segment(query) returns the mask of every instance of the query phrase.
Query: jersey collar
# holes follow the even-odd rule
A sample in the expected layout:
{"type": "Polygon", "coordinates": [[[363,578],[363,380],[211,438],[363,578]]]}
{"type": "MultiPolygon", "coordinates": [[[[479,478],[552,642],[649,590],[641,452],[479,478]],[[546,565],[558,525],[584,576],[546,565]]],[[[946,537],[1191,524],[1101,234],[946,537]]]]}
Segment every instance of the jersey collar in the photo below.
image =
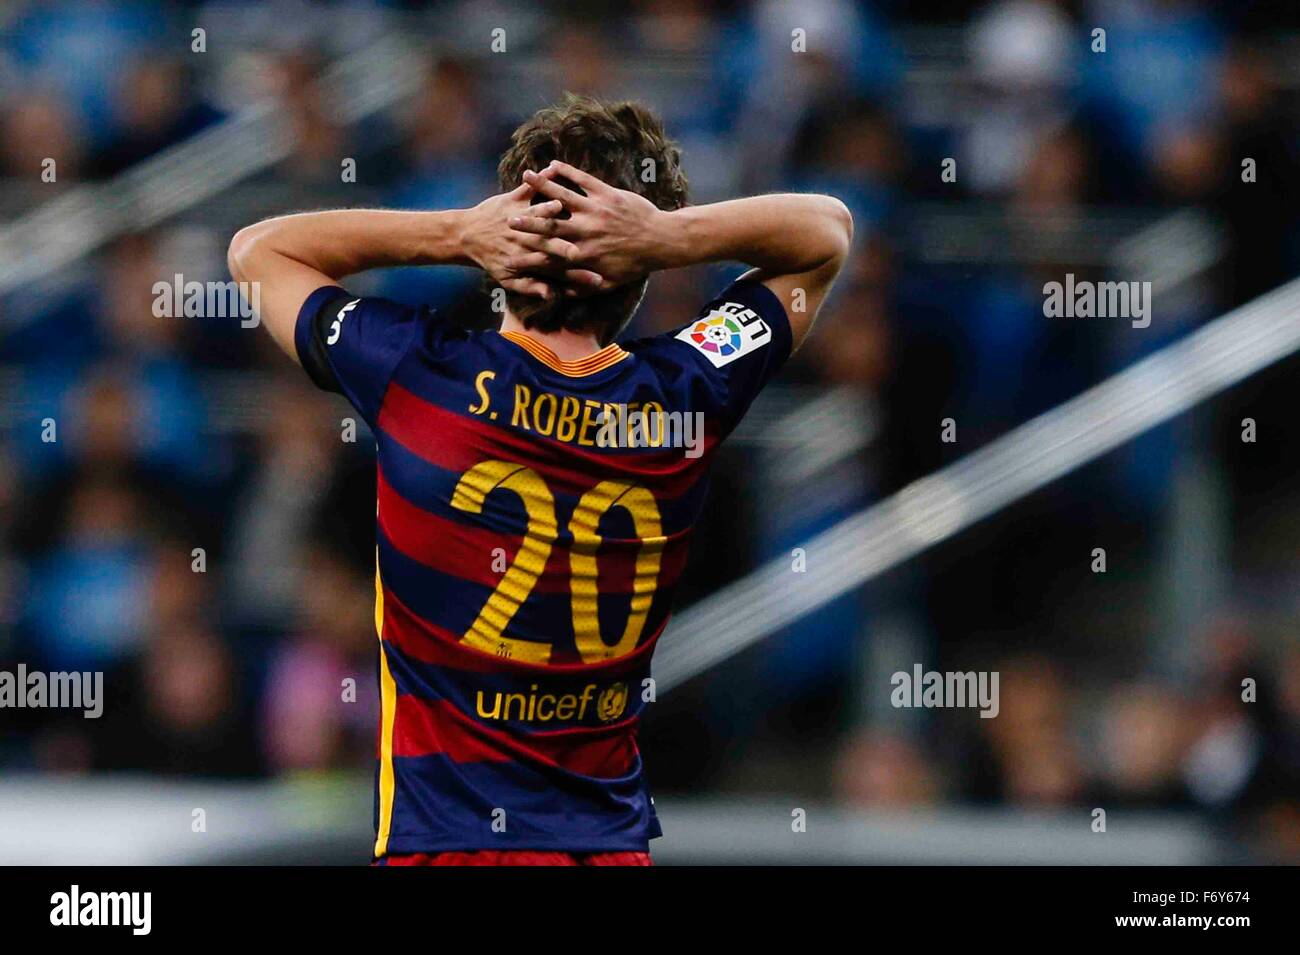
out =
{"type": "Polygon", "coordinates": [[[534,357],[554,370],[569,377],[585,377],[603,370],[628,357],[628,353],[614,342],[596,352],[577,360],[564,360],[559,358],[553,350],[530,336],[514,331],[501,331],[501,335],[530,353],[534,357]]]}

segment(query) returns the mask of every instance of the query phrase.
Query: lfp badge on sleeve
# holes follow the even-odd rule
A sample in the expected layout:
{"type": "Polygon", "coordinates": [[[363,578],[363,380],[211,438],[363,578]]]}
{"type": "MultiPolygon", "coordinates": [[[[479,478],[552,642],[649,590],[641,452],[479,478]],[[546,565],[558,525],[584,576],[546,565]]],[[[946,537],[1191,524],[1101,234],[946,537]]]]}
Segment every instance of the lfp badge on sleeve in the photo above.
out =
{"type": "Polygon", "coordinates": [[[771,339],[771,329],[754,310],[738,303],[728,302],[714,308],[706,315],[680,331],[675,337],[690,344],[704,354],[715,367],[720,367],[766,345],[771,339]]]}

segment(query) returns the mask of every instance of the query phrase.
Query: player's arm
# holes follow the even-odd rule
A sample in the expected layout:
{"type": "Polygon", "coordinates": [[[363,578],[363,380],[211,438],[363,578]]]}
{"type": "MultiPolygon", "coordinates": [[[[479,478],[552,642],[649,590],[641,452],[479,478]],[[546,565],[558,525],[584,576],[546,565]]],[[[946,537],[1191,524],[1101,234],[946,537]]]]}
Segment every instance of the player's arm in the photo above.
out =
{"type": "Polygon", "coordinates": [[[229,246],[228,265],[236,281],[258,283],[261,319],[278,345],[295,360],[294,329],[300,308],[312,292],[357,272],[380,267],[453,264],[481,267],[507,290],[546,298],[554,294],[552,284],[538,273],[562,274],[569,283],[599,284],[599,277],[588,271],[564,269],[577,250],[567,240],[523,234],[506,226],[508,218],[525,211],[542,220],[561,212],[558,201],[529,206],[532,190],[524,185],[511,192],[491,197],[471,209],[427,212],[356,210],[325,211],[290,215],[265,220],[238,231],[229,246]]]}
{"type": "Polygon", "coordinates": [[[525,173],[525,182],[547,198],[560,200],[571,214],[568,219],[522,215],[511,219],[512,227],[538,235],[570,239],[577,246],[577,261],[604,277],[606,288],[639,278],[652,271],[716,261],[738,261],[755,267],[749,275],[767,285],[787,308],[795,348],[807,334],[824,299],[850,250],[853,230],[851,214],[841,201],[826,195],[775,194],[726,201],[665,212],[634,192],[617,189],[574,167],[556,161],[539,174],[525,173]],[[565,178],[587,193],[581,196],[555,179],[565,178]],[[798,290],[802,290],[802,309],[793,308],[798,290]]]}

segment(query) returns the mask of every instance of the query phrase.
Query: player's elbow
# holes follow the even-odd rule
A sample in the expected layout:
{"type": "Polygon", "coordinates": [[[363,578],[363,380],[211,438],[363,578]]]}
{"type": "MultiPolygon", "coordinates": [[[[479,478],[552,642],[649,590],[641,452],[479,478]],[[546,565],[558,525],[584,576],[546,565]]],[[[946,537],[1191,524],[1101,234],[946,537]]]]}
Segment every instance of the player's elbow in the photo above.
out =
{"type": "Polygon", "coordinates": [[[240,282],[256,280],[259,260],[266,254],[266,236],[261,222],[241,229],[233,237],[227,250],[227,263],[232,278],[240,282]]]}
{"type": "Polygon", "coordinates": [[[845,203],[832,196],[822,196],[826,208],[825,217],[828,247],[830,251],[828,260],[842,264],[848,256],[852,246],[854,227],[852,215],[845,203]]]}

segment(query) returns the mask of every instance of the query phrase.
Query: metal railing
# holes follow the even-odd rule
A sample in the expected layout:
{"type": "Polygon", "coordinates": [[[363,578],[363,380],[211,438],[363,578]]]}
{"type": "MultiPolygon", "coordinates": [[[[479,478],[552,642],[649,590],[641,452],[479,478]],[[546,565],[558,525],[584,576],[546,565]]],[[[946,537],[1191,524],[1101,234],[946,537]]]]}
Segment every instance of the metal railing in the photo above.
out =
{"type": "Polygon", "coordinates": [[[1300,278],[1221,317],[939,471],[918,480],[804,543],[806,572],[795,573],[787,556],[778,557],[678,615],[662,638],[656,657],[655,678],[661,692],[675,687],[936,544],[1269,365],[1300,349],[1300,278]]]}

